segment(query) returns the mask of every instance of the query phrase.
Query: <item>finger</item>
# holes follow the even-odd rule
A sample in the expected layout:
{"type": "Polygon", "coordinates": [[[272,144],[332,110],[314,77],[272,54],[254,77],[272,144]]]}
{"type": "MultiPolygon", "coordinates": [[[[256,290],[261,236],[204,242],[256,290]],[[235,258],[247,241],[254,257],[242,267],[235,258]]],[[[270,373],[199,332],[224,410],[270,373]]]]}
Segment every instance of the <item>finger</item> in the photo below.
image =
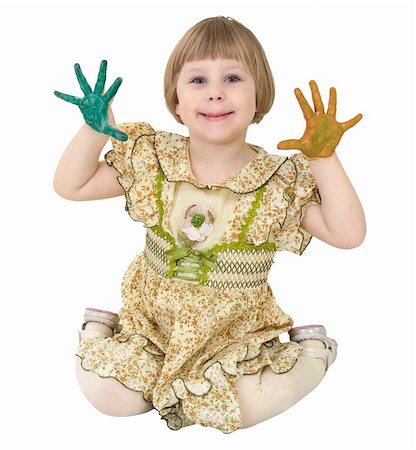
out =
{"type": "Polygon", "coordinates": [[[336,104],[337,98],[336,89],[333,87],[331,87],[330,90],[330,96],[329,101],[327,114],[335,118],[336,112],[336,104]]]}
{"type": "Polygon", "coordinates": [[[321,97],[317,84],[314,80],[311,80],[309,84],[311,89],[313,101],[314,102],[315,112],[322,114],[325,114],[324,107],[321,97]]]}
{"type": "Polygon", "coordinates": [[[65,94],[58,91],[54,91],[54,93],[57,97],[62,99],[63,100],[71,103],[77,105],[79,105],[81,99],[77,97],[65,94]]]}
{"type": "Polygon", "coordinates": [[[341,123],[341,125],[344,131],[345,131],[351,128],[355,125],[361,120],[363,116],[362,114],[358,114],[358,115],[346,122],[341,123]]]}
{"type": "Polygon", "coordinates": [[[304,115],[304,117],[307,121],[309,119],[313,116],[313,112],[310,106],[303,95],[300,89],[296,87],[295,92],[295,94],[302,110],[304,115]]]}
{"type": "Polygon", "coordinates": [[[122,82],[123,81],[121,77],[118,77],[113,83],[107,91],[103,96],[103,101],[107,102],[113,98],[117,92],[122,82]]]}
{"type": "Polygon", "coordinates": [[[82,91],[86,95],[90,94],[92,92],[91,88],[81,70],[80,66],[77,62],[74,66],[75,72],[82,91]]]}
{"type": "Polygon", "coordinates": [[[125,141],[128,139],[128,135],[125,133],[120,131],[108,124],[104,127],[104,133],[120,141],[125,141]]]}
{"type": "Polygon", "coordinates": [[[105,84],[106,78],[107,62],[106,60],[102,60],[100,66],[99,72],[94,90],[94,94],[101,96],[105,84]]]}
{"type": "Polygon", "coordinates": [[[277,144],[277,148],[282,150],[295,149],[299,149],[300,145],[300,141],[296,139],[289,139],[291,140],[286,140],[282,141],[277,144]]]}

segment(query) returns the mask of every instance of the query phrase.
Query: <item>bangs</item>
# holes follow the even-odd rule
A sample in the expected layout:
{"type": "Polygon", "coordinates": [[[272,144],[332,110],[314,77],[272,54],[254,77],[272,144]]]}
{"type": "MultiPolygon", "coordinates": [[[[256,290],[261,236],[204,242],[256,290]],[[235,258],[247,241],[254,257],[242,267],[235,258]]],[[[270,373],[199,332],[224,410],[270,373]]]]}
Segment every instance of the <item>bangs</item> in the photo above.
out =
{"type": "Polygon", "coordinates": [[[186,44],[177,57],[177,63],[180,68],[186,63],[191,61],[207,59],[234,59],[251,69],[251,64],[252,58],[250,58],[247,49],[251,47],[250,43],[241,32],[234,27],[230,26],[230,22],[225,23],[221,21],[207,21],[204,26],[194,30],[189,36],[186,44]]]}

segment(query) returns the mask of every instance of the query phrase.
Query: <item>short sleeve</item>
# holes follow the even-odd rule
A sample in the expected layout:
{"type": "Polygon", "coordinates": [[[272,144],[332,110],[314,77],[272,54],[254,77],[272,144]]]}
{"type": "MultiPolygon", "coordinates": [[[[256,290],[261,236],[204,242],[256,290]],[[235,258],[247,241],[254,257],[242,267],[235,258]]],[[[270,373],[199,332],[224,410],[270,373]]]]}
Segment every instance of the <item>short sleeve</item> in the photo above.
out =
{"type": "Polygon", "coordinates": [[[278,174],[283,190],[283,196],[286,206],[286,213],[282,224],[274,223],[272,229],[277,252],[278,251],[289,251],[301,255],[311,241],[312,235],[301,227],[301,223],[308,206],[321,203],[321,200],[316,182],[310,169],[308,161],[302,153],[297,153],[290,156],[279,169],[278,174]]]}
{"type": "Polygon", "coordinates": [[[116,125],[116,128],[126,133],[129,138],[125,141],[120,141],[111,137],[112,149],[103,156],[108,165],[112,166],[121,174],[117,178],[125,193],[126,204],[125,209],[133,220],[143,222],[147,228],[156,224],[158,220],[158,207],[155,187],[159,165],[155,150],[155,132],[149,124],[142,122],[127,122],[116,125]]]}

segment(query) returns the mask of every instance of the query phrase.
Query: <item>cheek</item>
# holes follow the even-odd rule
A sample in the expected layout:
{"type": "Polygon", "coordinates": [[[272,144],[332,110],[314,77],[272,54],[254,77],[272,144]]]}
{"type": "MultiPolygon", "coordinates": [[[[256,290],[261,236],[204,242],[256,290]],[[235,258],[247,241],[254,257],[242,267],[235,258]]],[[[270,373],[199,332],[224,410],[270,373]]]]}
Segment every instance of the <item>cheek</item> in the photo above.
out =
{"type": "Polygon", "coordinates": [[[250,95],[247,99],[247,105],[249,109],[256,109],[257,107],[257,99],[255,95],[251,96],[250,95]]]}

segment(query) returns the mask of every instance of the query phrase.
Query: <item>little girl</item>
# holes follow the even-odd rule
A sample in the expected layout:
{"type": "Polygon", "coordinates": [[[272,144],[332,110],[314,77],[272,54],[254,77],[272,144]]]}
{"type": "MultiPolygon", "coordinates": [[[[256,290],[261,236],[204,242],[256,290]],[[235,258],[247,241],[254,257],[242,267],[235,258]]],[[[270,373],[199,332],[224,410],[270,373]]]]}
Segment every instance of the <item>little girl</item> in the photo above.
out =
{"type": "Polygon", "coordinates": [[[326,113],[315,81],[310,82],[314,105],[314,112],[298,88],[295,93],[306,120],[306,130],[301,139],[280,142],[278,149],[297,149],[302,152],[288,157],[270,154],[262,148],[245,142],[248,125],[260,122],[272,106],[275,91],[273,77],[263,49],[251,31],[235,20],[223,17],[204,19],[191,28],[175,47],[166,67],[164,92],[168,109],[177,121],[188,128],[189,137],[154,129],[145,122],[129,122],[116,125],[110,104],[122,81],[119,77],[103,96],[107,61],[102,62],[93,92],[77,63],[74,69],[85,97],[78,98],[55,91],[56,96],[79,106],[86,122],[72,140],[59,162],[54,179],[54,188],[59,195],[70,200],[93,200],[125,195],[127,212],[133,220],[142,222],[147,229],[145,249],[134,258],[123,277],[122,286],[123,307],[118,314],[86,307],[76,358],[77,379],[85,396],[100,411],[111,416],[126,416],[144,413],[155,408],[172,430],[195,424],[217,428],[225,433],[252,426],[285,411],[317,386],[336,357],[337,345],[320,324],[293,328],[293,320],[277,304],[267,280],[276,251],[288,250],[301,256],[313,236],[338,248],[352,248],[361,244],[365,235],[365,221],[360,202],[335,152],[343,133],[361,119],[361,114],[343,124],[336,121],[336,90],[331,88],[328,109],[326,113]],[[110,135],[113,148],[96,163],[110,135]],[[290,342],[281,342],[278,337],[288,331],[290,342]]]}

